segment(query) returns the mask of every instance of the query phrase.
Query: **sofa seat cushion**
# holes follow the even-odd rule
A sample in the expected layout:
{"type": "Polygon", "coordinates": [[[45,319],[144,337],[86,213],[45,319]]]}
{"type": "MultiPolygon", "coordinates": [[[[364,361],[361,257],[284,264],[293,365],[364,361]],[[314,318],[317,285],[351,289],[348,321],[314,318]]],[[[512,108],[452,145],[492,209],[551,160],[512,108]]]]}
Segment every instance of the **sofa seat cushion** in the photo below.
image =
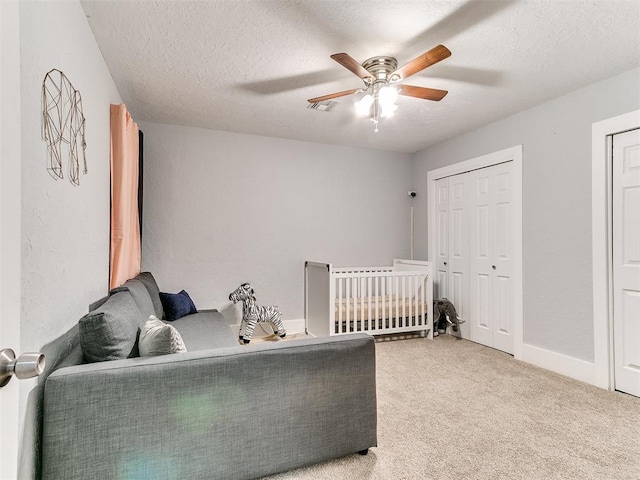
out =
{"type": "Polygon", "coordinates": [[[221,313],[216,310],[205,310],[179,318],[171,323],[179,332],[183,340],[186,347],[189,352],[200,350],[238,346],[238,339],[221,313]]]}

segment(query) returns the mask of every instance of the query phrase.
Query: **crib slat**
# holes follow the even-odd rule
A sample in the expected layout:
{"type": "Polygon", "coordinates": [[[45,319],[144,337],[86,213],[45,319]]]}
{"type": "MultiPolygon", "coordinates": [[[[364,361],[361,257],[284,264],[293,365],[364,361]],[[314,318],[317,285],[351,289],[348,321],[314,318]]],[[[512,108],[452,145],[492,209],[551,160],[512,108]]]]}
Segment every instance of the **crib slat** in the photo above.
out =
{"type": "Polygon", "coordinates": [[[372,293],[371,289],[372,285],[372,281],[370,277],[368,278],[367,279],[367,294],[368,302],[367,313],[368,311],[367,318],[367,323],[365,328],[367,332],[371,329],[372,315],[371,301],[372,297],[372,293]]]}
{"type": "Polygon", "coordinates": [[[420,291],[421,277],[416,275],[414,282],[414,320],[412,326],[420,326],[420,291]]]}
{"type": "Polygon", "coordinates": [[[403,275],[402,280],[402,316],[400,324],[401,328],[407,325],[406,323],[407,319],[406,314],[406,302],[407,298],[406,293],[406,281],[407,277],[403,275]]]}
{"type": "Polygon", "coordinates": [[[342,333],[348,332],[348,327],[350,323],[351,319],[351,313],[352,305],[351,296],[352,286],[351,277],[345,279],[345,299],[346,315],[345,322],[342,326],[342,333]]]}
{"type": "Polygon", "coordinates": [[[338,311],[338,322],[334,327],[336,333],[340,333],[343,317],[343,278],[336,278],[338,285],[338,297],[337,301],[338,311]]]}
{"type": "Polygon", "coordinates": [[[415,315],[416,319],[414,325],[419,326],[421,321],[420,318],[420,307],[421,301],[420,303],[421,290],[422,290],[420,286],[422,284],[421,280],[422,280],[420,276],[416,276],[416,285],[415,296],[416,300],[415,307],[415,315]]]}
{"type": "Polygon", "coordinates": [[[427,315],[425,310],[433,306],[426,306],[426,300],[425,296],[426,292],[426,277],[422,278],[420,293],[421,293],[420,297],[421,297],[420,301],[422,313],[421,317],[422,325],[428,326],[428,321],[427,315]]]}
{"type": "Polygon", "coordinates": [[[389,289],[390,294],[389,297],[389,317],[388,321],[387,328],[394,328],[395,324],[393,309],[394,303],[393,299],[395,298],[395,277],[389,277],[390,282],[389,289]]]}
{"type": "Polygon", "coordinates": [[[353,303],[353,309],[352,322],[348,326],[347,332],[355,332],[357,323],[358,315],[358,277],[351,277],[351,283],[352,287],[351,291],[353,303]]]}
{"type": "Polygon", "coordinates": [[[399,284],[398,277],[394,277],[394,285],[395,309],[395,313],[393,321],[393,328],[395,328],[399,325],[397,325],[399,314],[399,284]]]}
{"type": "Polygon", "coordinates": [[[374,331],[379,325],[379,307],[380,291],[379,287],[380,287],[379,277],[375,277],[375,290],[376,294],[375,311],[375,322],[373,328],[374,331]]]}
{"type": "Polygon", "coordinates": [[[365,311],[365,296],[366,292],[364,286],[365,278],[359,278],[360,293],[359,291],[360,297],[359,296],[360,306],[360,310],[361,312],[360,319],[357,330],[359,332],[363,331],[364,327],[365,317],[364,313],[365,311]]]}
{"type": "Polygon", "coordinates": [[[413,303],[416,299],[416,289],[415,291],[416,278],[412,274],[409,278],[409,316],[407,317],[408,325],[415,325],[415,318],[413,314],[413,303]]]}
{"type": "Polygon", "coordinates": [[[427,305],[427,278],[426,276],[422,278],[422,290],[421,288],[422,296],[420,302],[422,306],[422,324],[430,327],[428,328],[434,328],[428,325],[427,320],[429,316],[427,308],[433,309],[433,305],[427,305]]]}
{"type": "Polygon", "coordinates": [[[385,302],[387,298],[387,294],[386,292],[388,291],[387,284],[387,278],[389,277],[382,277],[383,288],[382,301],[382,313],[381,324],[380,326],[382,330],[384,330],[386,326],[386,315],[385,302]]]}

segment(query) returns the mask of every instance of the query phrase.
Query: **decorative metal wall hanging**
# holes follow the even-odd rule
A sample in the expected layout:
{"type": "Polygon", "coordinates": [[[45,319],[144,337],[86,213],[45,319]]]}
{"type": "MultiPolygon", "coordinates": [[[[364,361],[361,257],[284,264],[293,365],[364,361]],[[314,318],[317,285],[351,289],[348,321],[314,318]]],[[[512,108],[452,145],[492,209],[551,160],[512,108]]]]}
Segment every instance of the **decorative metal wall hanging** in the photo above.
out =
{"type": "Polygon", "coordinates": [[[42,135],[44,140],[47,144],[48,156],[48,163],[47,170],[54,179],[64,179],[63,159],[68,157],[69,163],[69,179],[72,184],[79,185],[79,172],[80,156],[83,164],[83,174],[87,174],[85,131],[85,120],[80,92],[76,90],[63,72],[57,69],[53,69],[45,75],[42,85],[42,104],[43,112],[42,135]]]}

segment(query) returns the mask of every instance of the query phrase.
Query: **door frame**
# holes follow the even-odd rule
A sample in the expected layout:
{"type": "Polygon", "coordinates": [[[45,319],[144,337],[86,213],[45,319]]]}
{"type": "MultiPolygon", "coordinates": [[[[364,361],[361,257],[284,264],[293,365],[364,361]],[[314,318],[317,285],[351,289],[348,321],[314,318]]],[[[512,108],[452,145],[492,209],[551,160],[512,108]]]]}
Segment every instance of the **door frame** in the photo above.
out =
{"type": "Polygon", "coordinates": [[[612,250],[613,245],[612,216],[612,144],[611,140],[613,135],[640,127],[640,109],[601,121],[592,124],[592,257],[593,303],[594,353],[594,385],[610,390],[614,389],[613,329],[612,250]]]}
{"type": "Polygon", "coordinates": [[[523,144],[436,169],[427,172],[427,219],[428,233],[427,237],[428,257],[429,261],[435,262],[435,232],[436,228],[435,215],[436,192],[435,181],[439,179],[511,161],[513,162],[513,212],[519,213],[514,216],[513,227],[513,261],[514,301],[514,358],[521,360],[523,356],[523,302],[522,259],[522,170],[523,144]]]}
{"type": "MultiPolygon", "coordinates": [[[[0,0],[0,201],[0,293],[0,349],[11,348],[18,354],[20,349],[21,301],[21,125],[19,24],[20,20],[19,4],[17,0],[6,1],[0,0]]],[[[3,436],[2,449],[0,453],[0,472],[8,478],[18,478],[18,462],[20,395],[18,380],[14,379],[0,389],[0,431],[3,436]]]]}

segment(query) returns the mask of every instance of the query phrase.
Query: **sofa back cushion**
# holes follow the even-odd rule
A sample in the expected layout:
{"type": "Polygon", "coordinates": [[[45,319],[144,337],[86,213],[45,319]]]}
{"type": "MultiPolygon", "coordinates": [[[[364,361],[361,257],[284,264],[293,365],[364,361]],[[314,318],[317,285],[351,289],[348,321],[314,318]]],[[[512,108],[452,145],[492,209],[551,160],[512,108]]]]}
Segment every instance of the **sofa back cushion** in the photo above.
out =
{"type": "Polygon", "coordinates": [[[163,305],[162,305],[159,294],[160,290],[153,276],[150,272],[143,272],[135,277],[135,279],[141,281],[146,287],[152,302],[155,311],[154,315],[159,319],[163,319],[164,317],[163,305]]]}
{"type": "Polygon", "coordinates": [[[122,359],[137,355],[137,337],[141,321],[145,319],[135,303],[129,291],[115,292],[101,307],[81,318],[79,322],[79,339],[84,357],[89,362],[95,362],[122,359]]]}
{"type": "Polygon", "coordinates": [[[111,295],[118,292],[125,291],[129,291],[135,303],[142,315],[139,324],[140,328],[144,324],[145,320],[151,315],[156,315],[154,306],[150,295],[147,288],[143,282],[137,278],[128,280],[122,286],[112,289],[110,293],[111,295]]]}

